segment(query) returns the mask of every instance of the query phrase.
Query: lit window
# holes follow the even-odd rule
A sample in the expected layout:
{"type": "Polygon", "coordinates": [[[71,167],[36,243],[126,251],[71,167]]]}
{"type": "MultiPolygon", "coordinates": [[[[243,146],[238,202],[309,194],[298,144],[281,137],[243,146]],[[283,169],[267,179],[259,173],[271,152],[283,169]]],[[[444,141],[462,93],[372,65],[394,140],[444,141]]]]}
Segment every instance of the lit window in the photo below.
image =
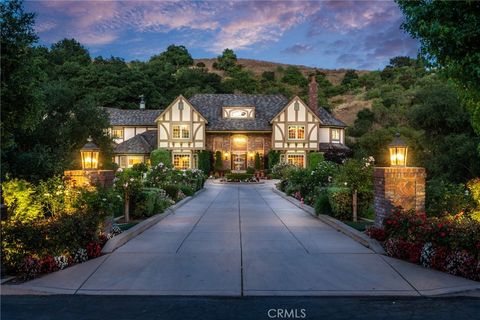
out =
{"type": "Polygon", "coordinates": [[[301,140],[305,139],[305,126],[292,125],[294,126],[288,126],[288,138],[291,140],[301,140]]]}
{"type": "Polygon", "coordinates": [[[182,170],[189,169],[190,167],[190,154],[174,154],[173,157],[173,164],[176,170],[177,169],[182,170]]]}
{"type": "Polygon", "coordinates": [[[340,143],[340,129],[331,129],[331,141],[335,143],[340,143]]]}
{"type": "Polygon", "coordinates": [[[172,131],[173,129],[173,138],[176,139],[186,139],[190,138],[190,133],[189,126],[187,125],[174,125],[172,131]]]}
{"type": "Polygon", "coordinates": [[[305,156],[301,154],[290,154],[292,155],[287,155],[287,163],[293,165],[300,167],[304,167],[304,160],[305,156]]]}
{"type": "Polygon", "coordinates": [[[128,156],[128,167],[131,167],[136,164],[143,163],[144,161],[144,160],[143,156],[128,156]]]}
{"type": "Polygon", "coordinates": [[[125,168],[127,165],[127,157],[125,156],[120,156],[119,159],[119,165],[121,168],[125,168]]]}
{"type": "Polygon", "coordinates": [[[116,128],[112,129],[111,134],[112,138],[117,139],[123,139],[124,135],[123,129],[114,129],[116,128]]]}

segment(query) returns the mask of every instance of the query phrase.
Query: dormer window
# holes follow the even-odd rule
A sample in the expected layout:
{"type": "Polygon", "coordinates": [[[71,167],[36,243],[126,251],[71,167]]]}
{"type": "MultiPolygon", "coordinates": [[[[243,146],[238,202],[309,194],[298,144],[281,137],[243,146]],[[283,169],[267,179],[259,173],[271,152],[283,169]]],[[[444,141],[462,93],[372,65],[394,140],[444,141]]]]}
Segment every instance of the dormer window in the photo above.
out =
{"type": "Polygon", "coordinates": [[[233,106],[231,107],[223,107],[222,110],[222,117],[228,119],[254,119],[255,117],[255,108],[252,106],[233,106]]]}

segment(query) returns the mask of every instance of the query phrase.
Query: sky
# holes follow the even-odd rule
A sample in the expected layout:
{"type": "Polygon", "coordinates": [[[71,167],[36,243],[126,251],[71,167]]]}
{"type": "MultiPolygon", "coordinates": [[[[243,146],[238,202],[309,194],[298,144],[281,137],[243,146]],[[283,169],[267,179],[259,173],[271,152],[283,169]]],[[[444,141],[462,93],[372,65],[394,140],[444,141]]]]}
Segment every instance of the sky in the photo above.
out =
{"type": "Polygon", "coordinates": [[[194,58],[212,58],[217,56],[226,48],[233,49],[239,58],[254,59],[332,69],[349,68],[373,70],[380,69],[387,65],[390,58],[401,55],[415,57],[419,46],[418,42],[410,38],[400,27],[404,16],[393,1],[212,1],[80,1],[27,1],[23,2],[27,12],[36,12],[36,30],[40,38],[39,43],[48,46],[64,38],[74,38],[87,48],[92,56],[121,57],[127,61],[136,60],[146,61],[152,56],[160,53],[172,44],[185,45],[194,58]]]}

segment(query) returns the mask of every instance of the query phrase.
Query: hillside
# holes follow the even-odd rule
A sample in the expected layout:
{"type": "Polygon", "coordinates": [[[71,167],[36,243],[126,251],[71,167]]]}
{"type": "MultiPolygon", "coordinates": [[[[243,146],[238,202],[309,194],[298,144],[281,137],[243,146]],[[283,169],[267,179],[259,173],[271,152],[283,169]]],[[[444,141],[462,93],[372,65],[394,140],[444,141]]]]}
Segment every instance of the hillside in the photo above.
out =
{"type": "MultiPolygon", "coordinates": [[[[238,64],[242,65],[246,69],[252,71],[256,75],[260,75],[266,71],[276,71],[278,67],[286,68],[291,65],[273,62],[257,60],[238,58],[238,64]]],[[[328,79],[332,84],[336,85],[340,84],[347,69],[337,69],[333,70],[329,69],[315,68],[302,65],[293,65],[299,68],[302,73],[306,76],[312,72],[316,69],[325,73],[328,79]]],[[[214,69],[212,65],[218,59],[214,58],[209,59],[194,59],[194,63],[196,64],[200,62],[203,62],[210,72],[216,73],[223,76],[223,71],[214,69]]],[[[362,75],[367,73],[370,71],[362,70],[357,70],[357,74],[362,75]]]]}

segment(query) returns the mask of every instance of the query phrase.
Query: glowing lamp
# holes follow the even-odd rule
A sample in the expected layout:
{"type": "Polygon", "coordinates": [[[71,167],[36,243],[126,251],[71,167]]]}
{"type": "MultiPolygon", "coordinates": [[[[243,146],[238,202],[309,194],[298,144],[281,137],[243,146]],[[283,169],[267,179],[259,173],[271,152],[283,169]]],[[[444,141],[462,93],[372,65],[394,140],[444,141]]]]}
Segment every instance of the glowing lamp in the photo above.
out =
{"type": "Polygon", "coordinates": [[[400,138],[400,133],[397,132],[394,139],[388,146],[390,154],[390,160],[391,166],[397,166],[395,167],[401,166],[405,167],[407,164],[407,157],[408,147],[406,143],[400,138]]]}
{"type": "Polygon", "coordinates": [[[228,151],[224,153],[224,159],[227,160],[228,160],[229,154],[229,152],[228,151]]]}
{"type": "Polygon", "coordinates": [[[85,170],[96,170],[98,167],[98,161],[100,148],[94,143],[91,137],[89,137],[86,144],[80,149],[82,164],[82,169],[85,170]]]}

